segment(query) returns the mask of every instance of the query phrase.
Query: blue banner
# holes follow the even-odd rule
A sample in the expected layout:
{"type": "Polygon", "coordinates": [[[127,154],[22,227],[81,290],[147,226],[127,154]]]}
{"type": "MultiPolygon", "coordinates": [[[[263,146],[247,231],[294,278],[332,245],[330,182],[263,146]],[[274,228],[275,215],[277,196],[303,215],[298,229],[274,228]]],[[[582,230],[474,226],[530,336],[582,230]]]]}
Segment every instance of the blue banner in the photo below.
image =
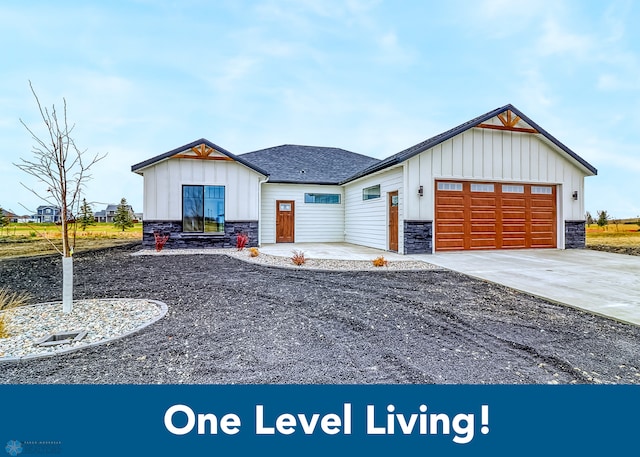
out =
{"type": "Polygon", "coordinates": [[[169,386],[137,385],[0,385],[3,404],[0,420],[0,456],[58,455],[73,456],[183,455],[187,456],[240,455],[329,455],[445,455],[449,456],[506,455],[530,456],[551,455],[638,455],[637,435],[639,427],[640,386],[489,386],[395,385],[339,386],[333,385],[169,386]]]}

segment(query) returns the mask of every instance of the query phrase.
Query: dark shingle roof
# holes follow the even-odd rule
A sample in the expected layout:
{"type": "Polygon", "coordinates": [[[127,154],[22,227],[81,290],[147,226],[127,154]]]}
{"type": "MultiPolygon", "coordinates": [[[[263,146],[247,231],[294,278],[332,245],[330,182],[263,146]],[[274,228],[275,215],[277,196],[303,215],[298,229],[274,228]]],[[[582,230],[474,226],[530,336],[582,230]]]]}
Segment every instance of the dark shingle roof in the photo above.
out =
{"type": "Polygon", "coordinates": [[[584,167],[595,175],[597,174],[597,169],[591,165],[547,132],[512,105],[508,104],[470,120],[454,128],[437,135],[406,149],[354,174],[341,182],[343,184],[367,175],[387,168],[405,161],[412,157],[456,136],[508,110],[513,112],[556,146],[565,152],[584,167]]]}
{"type": "Polygon", "coordinates": [[[284,183],[332,184],[337,184],[360,170],[379,162],[377,159],[338,148],[294,145],[284,145],[242,154],[239,157],[269,172],[269,182],[284,183]]]}

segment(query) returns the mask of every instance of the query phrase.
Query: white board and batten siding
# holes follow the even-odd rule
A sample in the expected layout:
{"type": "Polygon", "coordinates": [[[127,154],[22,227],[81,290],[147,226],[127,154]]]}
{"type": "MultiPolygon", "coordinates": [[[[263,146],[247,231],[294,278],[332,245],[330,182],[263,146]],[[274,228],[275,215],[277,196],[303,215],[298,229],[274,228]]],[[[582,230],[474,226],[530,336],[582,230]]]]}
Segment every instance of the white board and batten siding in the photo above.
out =
{"type": "Polygon", "coordinates": [[[549,143],[542,135],[507,131],[473,128],[409,159],[405,165],[405,180],[407,191],[407,202],[406,218],[410,220],[434,220],[434,182],[438,179],[453,179],[486,181],[535,183],[557,185],[558,193],[558,234],[563,235],[562,222],[566,220],[582,220],[584,216],[584,173],[565,153],[549,143]],[[421,184],[424,188],[424,197],[418,197],[417,191],[421,184]],[[579,197],[577,201],[572,198],[573,191],[578,191],[579,197]]]}
{"type": "Polygon", "coordinates": [[[160,162],[142,170],[144,177],[144,214],[145,220],[182,220],[182,185],[200,185],[225,186],[225,219],[229,221],[239,221],[258,220],[259,212],[259,182],[265,177],[243,165],[233,161],[213,160],[181,159],[173,159],[160,162]]]}
{"type": "Polygon", "coordinates": [[[404,200],[403,177],[402,166],[379,173],[365,177],[345,185],[345,242],[384,250],[388,249],[388,193],[398,191],[399,204],[398,209],[398,252],[403,252],[403,240],[404,200]],[[363,200],[363,189],[380,184],[381,197],[375,199],[363,200]]]}
{"type": "Polygon", "coordinates": [[[296,243],[313,242],[344,242],[344,191],[342,187],[330,185],[286,184],[265,182],[262,186],[262,202],[260,226],[261,232],[261,243],[266,244],[276,243],[276,201],[281,200],[294,201],[295,219],[294,237],[296,243]],[[312,203],[305,203],[304,193],[340,194],[340,204],[312,203]]]}

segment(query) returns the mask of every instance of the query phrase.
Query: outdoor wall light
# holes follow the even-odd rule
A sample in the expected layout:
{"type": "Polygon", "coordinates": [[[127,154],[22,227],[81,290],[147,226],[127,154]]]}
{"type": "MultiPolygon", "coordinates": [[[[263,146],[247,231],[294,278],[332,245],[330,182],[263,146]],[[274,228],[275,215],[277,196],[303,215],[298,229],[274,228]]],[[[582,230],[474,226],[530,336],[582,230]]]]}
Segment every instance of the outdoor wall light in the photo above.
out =
{"type": "Polygon", "coordinates": [[[578,200],[578,191],[574,191],[572,195],[573,200],[578,200]]]}
{"type": "Polygon", "coordinates": [[[424,194],[424,190],[422,185],[420,185],[418,190],[418,194],[421,198],[424,194]]]}

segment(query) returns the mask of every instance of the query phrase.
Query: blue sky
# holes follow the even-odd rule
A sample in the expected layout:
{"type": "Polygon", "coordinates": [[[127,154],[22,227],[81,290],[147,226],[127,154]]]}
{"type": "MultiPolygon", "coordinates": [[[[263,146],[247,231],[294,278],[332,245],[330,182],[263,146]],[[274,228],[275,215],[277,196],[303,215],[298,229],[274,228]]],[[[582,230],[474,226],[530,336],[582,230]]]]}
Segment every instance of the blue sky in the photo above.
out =
{"type": "Polygon", "coordinates": [[[40,190],[38,183],[12,165],[21,158],[30,158],[33,142],[19,119],[41,133],[41,122],[27,81],[31,80],[43,104],[61,106],[65,97],[70,120],[75,123],[75,142],[90,154],[109,153],[96,167],[84,194],[96,210],[125,196],[137,212],[142,210],[142,178],[130,172],[131,165],[203,137],[236,154],[287,143],[339,147],[381,159],[497,107],[511,103],[600,170],[598,176],[587,178],[586,210],[606,209],[614,217],[640,216],[640,27],[640,4],[630,1],[574,1],[450,0],[446,2],[353,0],[173,1],[125,1],[93,2],[4,0],[0,5],[0,39],[3,55],[0,77],[0,205],[21,214],[41,203],[20,186],[20,182],[40,190]]]}

